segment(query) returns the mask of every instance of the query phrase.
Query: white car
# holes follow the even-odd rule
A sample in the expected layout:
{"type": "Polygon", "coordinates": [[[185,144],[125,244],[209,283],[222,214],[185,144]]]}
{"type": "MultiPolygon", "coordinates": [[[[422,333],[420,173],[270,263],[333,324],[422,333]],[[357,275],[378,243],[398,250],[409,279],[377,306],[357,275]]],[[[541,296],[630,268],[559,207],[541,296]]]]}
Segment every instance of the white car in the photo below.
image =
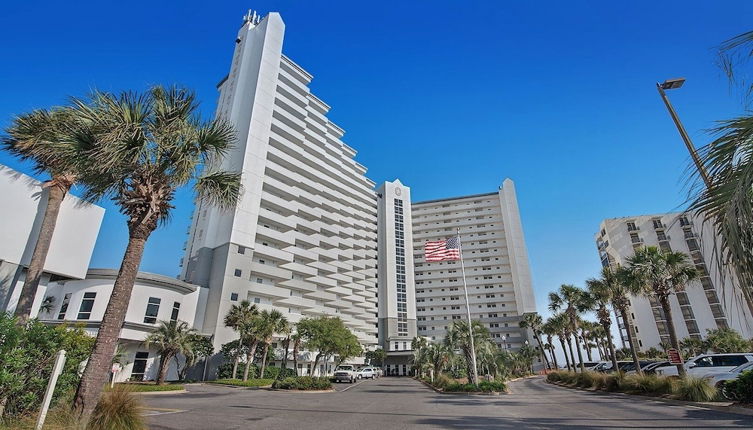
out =
{"type": "Polygon", "coordinates": [[[356,372],[356,377],[359,379],[365,379],[369,378],[374,379],[377,377],[377,373],[376,369],[369,367],[363,367],[356,372]]]}
{"type": "MultiPolygon", "coordinates": [[[[705,377],[714,374],[728,372],[737,367],[747,363],[753,362],[753,353],[727,353],[725,354],[702,354],[685,362],[684,366],[688,375],[699,377],[705,377]]],[[[670,365],[661,367],[655,369],[656,374],[662,376],[677,376],[678,373],[676,365],[670,365]]]]}
{"type": "Polygon", "coordinates": [[[336,382],[347,382],[351,383],[355,382],[356,378],[356,372],[354,366],[350,365],[342,365],[337,367],[334,373],[334,377],[336,382]]]}
{"type": "Polygon", "coordinates": [[[723,382],[737,379],[740,374],[745,371],[753,370],[753,360],[734,368],[728,372],[716,373],[710,375],[709,380],[712,385],[719,387],[723,382]]]}

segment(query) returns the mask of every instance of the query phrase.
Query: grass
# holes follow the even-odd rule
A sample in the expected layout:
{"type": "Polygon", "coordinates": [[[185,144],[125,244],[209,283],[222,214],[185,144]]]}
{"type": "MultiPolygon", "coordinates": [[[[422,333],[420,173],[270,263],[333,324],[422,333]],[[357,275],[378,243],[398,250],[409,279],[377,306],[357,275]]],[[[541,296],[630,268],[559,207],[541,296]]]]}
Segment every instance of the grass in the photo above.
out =
{"type": "Polygon", "coordinates": [[[241,387],[259,387],[270,386],[274,383],[274,379],[251,379],[244,381],[237,379],[220,379],[212,381],[205,381],[209,383],[238,386],[241,387]]]}
{"type": "Polygon", "coordinates": [[[706,379],[688,376],[678,380],[677,383],[676,393],[680,399],[697,402],[709,402],[714,400],[717,396],[717,388],[709,383],[706,379]]]}
{"type": "Polygon", "coordinates": [[[139,399],[131,393],[127,388],[118,387],[111,391],[104,393],[91,416],[87,430],[141,430],[147,428],[144,422],[143,415],[143,407],[139,399]]]}
{"type": "MultiPolygon", "coordinates": [[[[174,391],[184,390],[185,388],[183,384],[166,384],[160,385],[145,383],[120,383],[115,385],[115,390],[121,388],[131,392],[151,392],[174,391]]],[[[106,391],[113,391],[109,386],[106,389],[106,391]]]]}

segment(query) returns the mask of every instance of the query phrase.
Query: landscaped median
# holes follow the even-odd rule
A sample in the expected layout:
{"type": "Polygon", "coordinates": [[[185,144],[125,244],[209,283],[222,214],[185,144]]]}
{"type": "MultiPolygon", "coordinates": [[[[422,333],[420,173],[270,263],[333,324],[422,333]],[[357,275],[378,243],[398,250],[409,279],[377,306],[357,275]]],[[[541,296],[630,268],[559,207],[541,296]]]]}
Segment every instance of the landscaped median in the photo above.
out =
{"type": "Polygon", "coordinates": [[[249,388],[268,388],[272,386],[274,379],[249,379],[245,381],[238,379],[217,379],[219,380],[206,381],[206,383],[222,385],[226,385],[249,388]]]}
{"type": "MultiPolygon", "coordinates": [[[[160,392],[181,391],[185,390],[184,384],[163,384],[159,385],[152,383],[119,383],[115,385],[115,389],[124,389],[127,391],[137,393],[160,392]]],[[[110,391],[112,390],[108,385],[105,391],[110,391]]]]}
{"type": "Polygon", "coordinates": [[[432,381],[430,378],[420,378],[419,380],[434,389],[435,391],[443,393],[496,394],[506,393],[507,389],[506,384],[500,381],[482,381],[477,385],[468,383],[464,380],[459,380],[450,378],[444,375],[440,375],[432,381]]]}
{"type": "Polygon", "coordinates": [[[719,399],[717,389],[705,379],[689,376],[681,379],[677,378],[662,377],[654,375],[625,375],[621,373],[611,374],[606,374],[594,372],[586,372],[578,373],[562,371],[558,371],[547,374],[547,382],[563,386],[610,392],[617,392],[674,399],[695,402],[711,402],[719,399]]]}
{"type": "Polygon", "coordinates": [[[289,377],[273,382],[272,389],[288,390],[311,391],[330,391],[333,389],[331,380],[327,377],[297,376],[299,377],[289,377]]]}

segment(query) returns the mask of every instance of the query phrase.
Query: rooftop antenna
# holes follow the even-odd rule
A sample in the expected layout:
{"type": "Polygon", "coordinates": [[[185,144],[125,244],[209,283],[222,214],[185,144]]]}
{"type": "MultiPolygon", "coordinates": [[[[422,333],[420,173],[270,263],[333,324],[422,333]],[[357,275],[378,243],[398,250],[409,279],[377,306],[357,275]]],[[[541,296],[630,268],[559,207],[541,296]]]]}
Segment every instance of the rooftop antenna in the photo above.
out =
{"type": "Polygon", "coordinates": [[[261,17],[257,12],[250,9],[249,9],[243,19],[243,24],[249,23],[252,25],[256,25],[260,22],[261,18],[261,17]]]}

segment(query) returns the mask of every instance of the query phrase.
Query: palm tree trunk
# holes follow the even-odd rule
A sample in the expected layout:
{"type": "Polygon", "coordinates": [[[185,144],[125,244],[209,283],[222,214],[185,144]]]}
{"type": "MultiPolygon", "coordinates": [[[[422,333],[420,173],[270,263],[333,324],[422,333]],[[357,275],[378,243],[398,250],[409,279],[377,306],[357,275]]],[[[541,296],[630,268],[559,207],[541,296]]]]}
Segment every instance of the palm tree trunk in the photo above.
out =
{"type": "Polygon", "coordinates": [[[573,372],[577,371],[577,367],[575,361],[575,356],[573,350],[572,343],[572,339],[571,335],[566,336],[566,340],[568,347],[571,360],[572,368],[573,372]]]}
{"type": "Polygon", "coordinates": [[[299,376],[298,371],[298,357],[299,341],[295,339],[294,343],[293,354],[293,359],[294,369],[296,376],[299,376]]]}
{"type": "Polygon", "coordinates": [[[614,369],[617,369],[617,363],[616,354],[612,337],[611,330],[611,324],[602,324],[605,330],[608,344],[604,347],[606,347],[614,369]]]}
{"type": "Polygon", "coordinates": [[[633,336],[633,330],[632,323],[629,322],[626,308],[620,309],[622,320],[625,325],[628,336],[628,342],[634,364],[636,369],[636,373],[642,374],[641,368],[635,343],[633,336]]]}
{"type": "Polygon", "coordinates": [[[575,340],[575,344],[578,355],[580,370],[581,368],[581,372],[585,372],[585,369],[582,352],[580,347],[580,343],[578,340],[577,327],[576,327],[574,332],[575,340]]]}
{"type": "Polygon", "coordinates": [[[285,348],[284,351],[284,355],[282,360],[282,364],[281,368],[286,370],[287,366],[288,358],[290,342],[290,338],[288,335],[284,341],[285,348]]]}
{"type": "Polygon", "coordinates": [[[265,342],[263,350],[263,353],[261,367],[259,378],[262,379],[264,378],[267,356],[269,345],[269,344],[265,342]]]}
{"type": "Polygon", "coordinates": [[[152,230],[145,227],[136,227],[129,235],[129,240],[122,263],[98,332],[92,353],[88,361],[77,390],[73,405],[74,410],[80,415],[84,423],[87,422],[99,399],[105,383],[107,382],[112,360],[115,354],[121,328],[123,324],[140,263],[142,258],[145,244],[152,230]]]}
{"type": "Polygon", "coordinates": [[[243,381],[247,381],[249,375],[250,367],[252,364],[258,344],[258,341],[254,341],[252,345],[247,354],[247,358],[244,370],[243,379],[243,381]]]}
{"type": "MultiPolygon", "coordinates": [[[[667,327],[669,333],[671,346],[678,351],[680,351],[679,341],[676,334],[674,322],[672,318],[672,312],[668,298],[667,296],[658,298],[665,315],[667,327]]],[[[682,378],[686,377],[686,372],[683,364],[677,364],[676,366],[678,370],[678,375],[682,378]]]]}
{"type": "Polygon", "coordinates": [[[317,354],[315,357],[315,359],[311,366],[311,369],[309,373],[309,376],[314,376],[314,372],[316,371],[316,367],[318,364],[319,360],[321,357],[321,353],[317,353],[317,354]]]}
{"type": "Polygon", "coordinates": [[[164,384],[167,374],[169,367],[169,361],[170,357],[167,353],[160,354],[160,361],[157,380],[156,383],[158,386],[164,384]]]}
{"type": "Polygon", "coordinates": [[[558,338],[561,344],[562,349],[566,362],[566,366],[568,370],[571,370],[571,367],[569,358],[567,353],[567,349],[565,343],[565,342],[562,336],[558,336],[558,338]]]}
{"type": "Polygon", "coordinates": [[[534,337],[538,343],[540,352],[544,359],[547,369],[551,369],[551,366],[544,349],[541,340],[534,329],[534,337]]]}
{"type": "Polygon", "coordinates": [[[237,372],[240,358],[240,354],[236,354],[234,360],[232,374],[232,379],[237,379],[237,372]]]}
{"type": "Polygon", "coordinates": [[[48,254],[61,205],[71,186],[63,186],[53,183],[52,186],[47,187],[47,202],[39,233],[16,308],[14,313],[18,318],[18,325],[24,325],[29,318],[31,313],[33,304],[41,279],[44,269],[45,262],[48,254]]]}
{"type": "Polygon", "coordinates": [[[586,351],[588,362],[593,361],[592,357],[592,353],[591,349],[589,345],[588,339],[585,332],[581,329],[581,337],[583,341],[585,350],[586,351]]]}

